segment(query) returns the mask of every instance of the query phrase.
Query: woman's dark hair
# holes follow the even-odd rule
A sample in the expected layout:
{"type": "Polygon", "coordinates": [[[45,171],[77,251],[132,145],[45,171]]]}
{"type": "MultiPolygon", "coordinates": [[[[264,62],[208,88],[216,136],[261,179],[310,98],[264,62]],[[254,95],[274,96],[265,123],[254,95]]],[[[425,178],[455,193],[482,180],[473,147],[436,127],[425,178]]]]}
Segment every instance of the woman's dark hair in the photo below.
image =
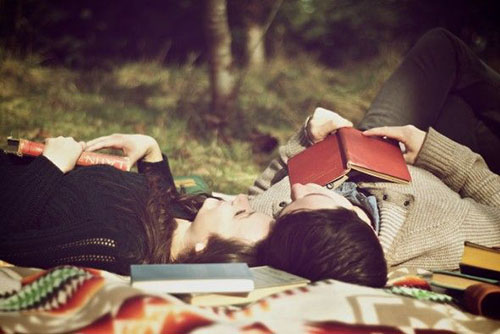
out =
{"type": "Polygon", "coordinates": [[[309,279],[313,281],[330,278],[351,283],[374,287],[381,287],[385,285],[387,278],[387,268],[382,248],[372,228],[358,217],[353,211],[345,209],[316,210],[292,212],[277,219],[268,237],[256,245],[256,257],[259,264],[271,266],[309,279]]]}

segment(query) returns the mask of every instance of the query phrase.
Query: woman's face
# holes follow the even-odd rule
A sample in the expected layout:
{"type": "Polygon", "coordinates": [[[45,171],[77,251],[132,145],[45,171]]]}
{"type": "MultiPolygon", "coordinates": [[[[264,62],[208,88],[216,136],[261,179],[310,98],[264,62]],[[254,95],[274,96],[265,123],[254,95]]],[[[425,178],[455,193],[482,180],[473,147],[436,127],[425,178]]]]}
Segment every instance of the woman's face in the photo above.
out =
{"type": "Polygon", "coordinates": [[[307,210],[332,209],[344,208],[349,210],[353,210],[362,220],[370,224],[370,220],[364,211],[361,209],[352,205],[345,197],[332,191],[318,185],[310,183],[305,185],[299,184],[295,184],[292,186],[291,195],[292,202],[284,208],[280,214],[280,216],[294,211],[307,210]]]}
{"type": "Polygon", "coordinates": [[[272,217],[266,215],[252,210],[249,204],[247,196],[239,194],[232,202],[210,198],[206,199],[191,225],[188,232],[193,245],[197,243],[206,241],[210,235],[216,235],[222,238],[226,239],[230,238],[242,241],[246,243],[253,244],[265,238],[268,234],[273,221],[272,217]]]}

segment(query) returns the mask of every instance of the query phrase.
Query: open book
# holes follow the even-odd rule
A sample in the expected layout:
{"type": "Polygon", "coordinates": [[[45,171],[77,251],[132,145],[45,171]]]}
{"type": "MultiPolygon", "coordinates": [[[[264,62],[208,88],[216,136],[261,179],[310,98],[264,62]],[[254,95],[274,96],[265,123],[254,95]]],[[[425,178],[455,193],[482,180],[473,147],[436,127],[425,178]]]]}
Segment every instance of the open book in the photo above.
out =
{"type": "Polygon", "coordinates": [[[273,268],[269,266],[250,267],[252,273],[255,287],[253,291],[246,293],[199,293],[179,295],[183,300],[191,304],[201,306],[241,305],[250,303],[271,295],[287,290],[305,286],[310,282],[308,279],[288,273],[284,271],[273,268]]]}
{"type": "Polygon", "coordinates": [[[382,179],[399,183],[408,183],[412,180],[400,148],[397,142],[379,137],[364,136],[360,130],[349,127],[339,129],[324,140],[315,144],[288,160],[288,170],[291,184],[299,183],[303,184],[314,183],[324,186],[335,187],[345,180],[352,169],[382,179]]]}

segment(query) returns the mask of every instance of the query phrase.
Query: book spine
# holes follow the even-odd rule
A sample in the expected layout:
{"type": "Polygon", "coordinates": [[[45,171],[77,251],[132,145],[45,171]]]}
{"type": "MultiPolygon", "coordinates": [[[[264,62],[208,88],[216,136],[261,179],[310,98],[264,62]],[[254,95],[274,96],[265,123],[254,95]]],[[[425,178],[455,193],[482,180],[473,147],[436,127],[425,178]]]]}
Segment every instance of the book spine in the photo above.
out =
{"type": "Polygon", "coordinates": [[[460,262],[459,266],[462,273],[469,275],[483,277],[495,280],[500,280],[500,272],[495,270],[483,268],[465,264],[460,262]]]}
{"type": "Polygon", "coordinates": [[[460,272],[448,271],[436,270],[432,272],[434,273],[444,275],[457,277],[461,278],[474,280],[486,283],[495,284],[499,285],[500,281],[498,280],[488,278],[484,277],[471,275],[460,272]]]}
{"type": "Polygon", "coordinates": [[[348,147],[346,143],[346,139],[344,137],[342,128],[339,128],[333,135],[337,136],[337,141],[339,146],[339,150],[341,154],[343,164],[343,168],[348,171],[349,171],[351,167],[349,164],[349,154],[348,147]]]}
{"type": "Polygon", "coordinates": [[[494,253],[500,253],[500,247],[489,247],[474,243],[469,241],[465,241],[464,244],[465,247],[468,247],[494,253]]]}
{"type": "MultiPolygon", "coordinates": [[[[128,162],[128,158],[124,157],[100,153],[90,152],[82,152],[82,153],[76,164],[80,166],[88,166],[92,165],[103,164],[110,165],[118,169],[125,171],[129,170],[128,162]]],[[[45,145],[44,144],[22,139],[20,139],[17,153],[20,155],[38,156],[42,154],[45,145]]]]}

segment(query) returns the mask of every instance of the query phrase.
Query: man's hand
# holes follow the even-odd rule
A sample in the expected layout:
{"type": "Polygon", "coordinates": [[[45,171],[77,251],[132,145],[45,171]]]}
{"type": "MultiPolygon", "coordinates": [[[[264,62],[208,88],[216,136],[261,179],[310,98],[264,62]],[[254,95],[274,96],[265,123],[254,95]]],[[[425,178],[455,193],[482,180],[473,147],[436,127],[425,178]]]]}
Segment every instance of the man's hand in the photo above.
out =
{"type": "Polygon", "coordinates": [[[419,129],[412,125],[407,125],[405,126],[391,126],[379,127],[370,129],[363,132],[364,135],[373,136],[385,136],[389,138],[395,139],[401,142],[405,145],[406,150],[404,154],[405,161],[409,164],[414,164],[415,161],[422,146],[426,136],[426,132],[419,129]]]}
{"type": "Polygon", "coordinates": [[[306,129],[309,139],[314,143],[320,142],[326,138],[331,132],[335,131],[339,128],[344,127],[351,127],[353,126],[352,122],[346,119],[334,112],[320,107],[316,108],[312,116],[307,123],[306,129]]]}
{"type": "Polygon", "coordinates": [[[82,152],[85,148],[85,142],[77,142],[71,137],[63,137],[61,136],[56,138],[49,138],[45,140],[45,146],[42,155],[44,156],[57,166],[63,173],[66,173],[74,168],[75,165],[82,152]]]}
{"type": "Polygon", "coordinates": [[[142,159],[147,162],[157,162],[163,159],[159,146],[155,139],[149,136],[137,134],[112,134],[112,135],[100,137],[87,142],[87,146],[86,151],[95,151],[104,148],[110,148],[121,149],[129,159],[130,167],[134,165],[138,159],[142,159]]]}

